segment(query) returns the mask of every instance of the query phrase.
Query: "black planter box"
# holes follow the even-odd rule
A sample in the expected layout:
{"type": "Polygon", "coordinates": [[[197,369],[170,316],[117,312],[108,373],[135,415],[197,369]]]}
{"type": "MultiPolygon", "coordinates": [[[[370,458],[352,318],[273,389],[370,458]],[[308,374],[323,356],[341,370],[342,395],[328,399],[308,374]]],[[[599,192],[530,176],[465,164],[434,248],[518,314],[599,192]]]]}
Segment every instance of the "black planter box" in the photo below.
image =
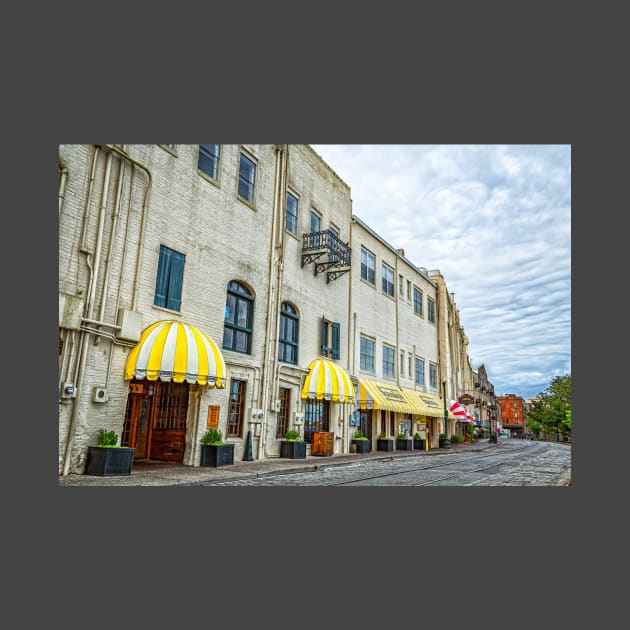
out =
{"type": "Polygon", "coordinates": [[[379,440],[381,439],[377,440],[377,450],[380,451],[393,451],[394,449],[394,443],[393,439],[391,439],[379,440]]]}
{"type": "Polygon", "coordinates": [[[354,439],[350,442],[356,446],[356,453],[369,453],[371,449],[370,439],[364,440],[356,440],[354,439]]]}
{"type": "Polygon", "coordinates": [[[201,444],[201,453],[200,466],[218,467],[233,464],[234,448],[234,444],[216,445],[201,444]]]}
{"type": "Polygon", "coordinates": [[[413,440],[413,449],[416,450],[425,450],[425,442],[424,438],[419,440],[413,440]]]}
{"type": "Polygon", "coordinates": [[[130,475],[135,452],[135,448],[125,447],[109,447],[89,446],[88,450],[85,475],[114,476],[130,475]]]}
{"type": "Polygon", "coordinates": [[[411,451],[413,446],[413,440],[409,439],[396,439],[396,450],[411,451]]]}
{"type": "Polygon", "coordinates": [[[281,450],[280,454],[282,458],[301,459],[306,459],[306,441],[296,442],[284,440],[281,443],[281,450]]]}

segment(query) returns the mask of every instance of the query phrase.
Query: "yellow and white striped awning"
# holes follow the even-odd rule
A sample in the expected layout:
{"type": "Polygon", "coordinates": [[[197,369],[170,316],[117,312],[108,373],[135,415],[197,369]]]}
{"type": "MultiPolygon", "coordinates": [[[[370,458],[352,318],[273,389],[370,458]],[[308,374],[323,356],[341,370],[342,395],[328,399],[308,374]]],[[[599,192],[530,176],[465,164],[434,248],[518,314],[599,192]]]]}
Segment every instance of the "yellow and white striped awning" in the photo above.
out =
{"type": "Polygon", "coordinates": [[[419,415],[426,415],[426,410],[422,401],[416,396],[416,392],[412,390],[401,388],[395,385],[366,379],[359,379],[357,390],[357,403],[360,409],[375,409],[392,411],[396,413],[405,413],[419,415]]]}
{"type": "MultiPolygon", "coordinates": [[[[416,391],[415,392],[425,405],[427,409],[427,416],[443,419],[444,417],[444,400],[437,396],[423,392],[416,391]]],[[[451,411],[447,409],[449,419],[455,419],[455,417],[451,411]]]]}
{"type": "Polygon", "coordinates": [[[309,371],[306,377],[302,390],[301,397],[305,399],[329,400],[335,402],[351,403],[354,402],[354,392],[351,380],[347,373],[335,363],[325,358],[320,358],[312,361],[309,366],[309,371]]]}
{"type": "MultiPolygon", "coordinates": [[[[444,411],[441,399],[426,393],[399,387],[393,384],[374,381],[366,379],[359,379],[359,384],[357,390],[357,403],[360,409],[376,409],[392,411],[396,413],[405,413],[424,416],[444,418],[444,411]]],[[[453,418],[452,412],[448,412],[449,418],[453,418]]]]}
{"type": "Polygon", "coordinates": [[[151,325],[144,330],[138,343],[130,352],[126,362],[124,376],[125,380],[138,379],[154,380],[195,383],[223,389],[226,383],[227,373],[224,359],[217,345],[206,333],[191,325],[171,320],[162,320],[151,325]]]}

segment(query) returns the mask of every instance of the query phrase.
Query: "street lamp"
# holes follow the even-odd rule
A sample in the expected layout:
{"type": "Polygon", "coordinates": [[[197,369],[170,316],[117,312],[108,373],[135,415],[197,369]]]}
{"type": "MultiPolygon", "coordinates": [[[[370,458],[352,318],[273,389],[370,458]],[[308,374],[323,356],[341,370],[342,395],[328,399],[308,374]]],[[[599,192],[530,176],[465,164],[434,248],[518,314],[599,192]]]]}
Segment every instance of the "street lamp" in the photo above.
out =
{"type": "Polygon", "coordinates": [[[448,437],[447,427],[448,417],[448,413],[446,397],[446,380],[442,381],[443,390],[443,394],[444,402],[443,400],[444,408],[444,439],[440,441],[439,446],[443,448],[450,449],[451,445],[450,439],[448,437]]]}

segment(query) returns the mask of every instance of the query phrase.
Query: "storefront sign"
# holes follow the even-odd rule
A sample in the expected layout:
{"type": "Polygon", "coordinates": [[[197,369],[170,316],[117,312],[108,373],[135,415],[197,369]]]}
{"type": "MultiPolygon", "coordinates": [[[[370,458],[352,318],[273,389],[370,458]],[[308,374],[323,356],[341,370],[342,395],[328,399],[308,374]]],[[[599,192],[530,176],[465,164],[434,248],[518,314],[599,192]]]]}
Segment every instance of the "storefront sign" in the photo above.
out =
{"type": "Polygon", "coordinates": [[[474,402],[474,398],[468,394],[463,394],[458,398],[458,402],[461,404],[466,405],[471,404],[474,402]]]}
{"type": "Polygon", "coordinates": [[[142,383],[130,383],[129,388],[130,386],[130,393],[138,394],[142,394],[144,391],[144,387],[142,383]]]}
{"type": "Polygon", "coordinates": [[[208,408],[207,424],[207,428],[218,428],[219,424],[219,416],[220,406],[216,405],[209,405],[208,408]]]}

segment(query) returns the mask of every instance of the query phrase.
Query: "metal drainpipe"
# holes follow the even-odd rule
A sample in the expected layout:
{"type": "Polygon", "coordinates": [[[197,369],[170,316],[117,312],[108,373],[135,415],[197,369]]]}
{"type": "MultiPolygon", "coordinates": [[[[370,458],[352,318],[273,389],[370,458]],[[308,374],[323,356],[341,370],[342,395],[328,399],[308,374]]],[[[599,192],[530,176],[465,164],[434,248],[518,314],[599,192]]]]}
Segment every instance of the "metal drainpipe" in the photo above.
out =
{"type": "Polygon", "coordinates": [[[99,147],[95,145],[92,157],[92,162],[86,195],[86,199],[83,216],[81,236],[79,246],[79,251],[83,253],[91,253],[85,244],[87,229],[89,209],[95,175],[98,154],[99,152],[99,147]]]}
{"type": "Polygon", "coordinates": [[[148,206],[152,184],[152,175],[147,167],[131,157],[123,150],[113,145],[104,145],[104,149],[116,154],[142,170],[147,174],[148,182],[143,202],[141,220],[138,243],[136,265],[133,288],[131,310],[136,310],[139,278],[143,254],[144,237],[146,226],[146,218],[148,211],[148,206]]]}
{"type": "Polygon", "coordinates": [[[398,263],[400,255],[397,250],[396,254],[395,273],[394,283],[395,291],[395,328],[396,346],[395,367],[397,387],[400,387],[400,372],[399,355],[400,355],[399,342],[399,284],[398,263]]]}
{"type": "Polygon", "coordinates": [[[258,459],[263,458],[264,435],[266,427],[266,423],[264,420],[269,410],[269,389],[273,389],[274,384],[273,379],[273,371],[271,371],[271,379],[268,378],[269,371],[268,367],[269,357],[269,346],[271,342],[271,332],[273,301],[273,283],[272,279],[274,275],[276,226],[277,221],[278,203],[278,189],[280,166],[280,156],[282,149],[278,146],[275,147],[276,155],[274,179],[274,198],[272,206],[272,222],[269,249],[269,263],[268,274],[270,286],[267,294],[266,315],[265,340],[263,352],[263,360],[261,382],[263,386],[263,421],[261,425],[261,434],[258,446],[258,459]]]}
{"type": "Polygon", "coordinates": [[[285,225],[281,219],[285,216],[286,200],[286,192],[288,176],[288,145],[284,145],[284,157],[280,171],[280,181],[278,197],[280,210],[279,219],[277,223],[276,248],[279,252],[278,260],[276,270],[276,275],[277,291],[275,304],[273,304],[274,310],[275,333],[272,356],[273,366],[273,391],[279,393],[280,366],[278,358],[279,333],[280,321],[280,314],[282,298],[282,292],[286,235],[285,225]]]}
{"type": "MultiPolygon", "coordinates": [[[[352,294],[353,278],[352,267],[348,277],[349,288],[348,291],[348,322],[347,333],[348,337],[347,344],[348,353],[347,364],[347,371],[354,376],[354,350],[355,340],[352,334],[352,294]],[[352,371],[351,369],[352,362],[352,371]]],[[[345,421],[343,427],[342,453],[349,453],[349,427],[345,421]]],[[[348,243],[352,252],[352,226],[353,222],[352,215],[352,205],[351,207],[349,229],[349,238],[348,243]]]]}
{"type": "MultiPolygon", "coordinates": [[[[119,212],[119,208],[121,200],[124,175],[125,163],[121,161],[119,167],[117,182],[116,196],[113,208],[112,217],[112,224],[109,241],[101,299],[100,309],[99,313],[98,320],[104,321],[107,298],[111,269],[114,241],[118,223],[119,212]]],[[[106,375],[106,382],[108,381],[109,375],[109,371],[106,375]]],[[[98,336],[95,340],[95,345],[99,340],[98,336]]]]}
{"type": "MultiPolygon", "coordinates": [[[[87,253],[87,263],[90,270],[90,275],[87,300],[84,308],[87,319],[91,319],[100,263],[102,240],[104,226],[105,208],[109,186],[109,180],[111,169],[111,153],[107,157],[102,191],[98,226],[93,265],[90,260],[91,254],[87,253]]],[[[78,415],[79,399],[75,397],[67,435],[63,463],[63,475],[68,475],[78,415]]],[[[83,330],[80,342],[80,358],[74,383],[78,397],[81,393],[87,355],[87,348],[91,332],[83,330]]]]}
{"type": "Polygon", "coordinates": [[[59,180],[59,217],[61,212],[61,211],[65,194],[65,190],[68,176],[69,172],[68,168],[65,162],[61,156],[59,156],[60,182],[59,180]]]}

